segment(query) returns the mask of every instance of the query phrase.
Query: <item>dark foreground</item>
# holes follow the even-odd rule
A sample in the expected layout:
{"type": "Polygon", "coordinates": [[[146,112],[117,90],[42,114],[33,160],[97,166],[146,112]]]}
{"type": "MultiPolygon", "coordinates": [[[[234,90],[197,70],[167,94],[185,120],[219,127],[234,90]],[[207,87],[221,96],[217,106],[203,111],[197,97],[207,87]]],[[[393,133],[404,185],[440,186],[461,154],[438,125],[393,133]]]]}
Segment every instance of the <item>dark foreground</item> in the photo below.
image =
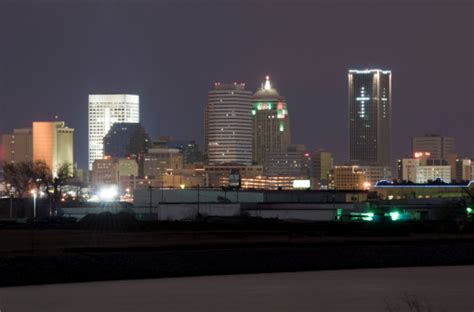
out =
{"type": "Polygon", "coordinates": [[[127,311],[220,311],[237,312],[270,311],[274,312],[293,311],[303,312],[310,311],[361,311],[365,312],[416,311],[472,311],[474,307],[472,296],[472,288],[474,277],[474,266],[458,266],[456,267],[429,267],[350,270],[286,273],[196,277],[68,284],[5,288],[0,288],[0,310],[9,312],[44,311],[52,312],[107,311],[123,312],[127,311]]]}
{"type": "Polygon", "coordinates": [[[0,258],[0,286],[97,281],[108,280],[154,278],[187,276],[304,271],[367,268],[456,265],[474,265],[474,241],[467,239],[449,239],[385,240],[362,239],[349,242],[343,241],[329,241],[306,243],[284,243],[234,244],[228,247],[224,244],[216,245],[208,245],[174,248],[144,248],[126,249],[120,248],[78,249],[60,254],[46,255],[4,256],[0,258]]]}

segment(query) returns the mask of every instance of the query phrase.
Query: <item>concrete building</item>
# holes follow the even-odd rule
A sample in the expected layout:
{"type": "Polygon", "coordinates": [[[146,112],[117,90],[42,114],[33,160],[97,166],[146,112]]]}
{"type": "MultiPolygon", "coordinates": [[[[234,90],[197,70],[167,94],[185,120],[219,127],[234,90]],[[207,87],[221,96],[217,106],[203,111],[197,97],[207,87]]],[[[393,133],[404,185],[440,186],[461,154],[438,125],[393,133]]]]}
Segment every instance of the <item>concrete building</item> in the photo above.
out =
{"type": "Polygon", "coordinates": [[[208,92],[208,103],[205,110],[205,152],[207,155],[208,164],[213,165],[225,164],[228,163],[250,165],[252,164],[252,122],[251,109],[252,105],[251,98],[252,92],[245,90],[245,83],[214,83],[214,89],[208,92]]]}
{"type": "Polygon", "coordinates": [[[412,137],[412,154],[422,152],[426,152],[430,154],[429,158],[434,159],[443,159],[447,160],[451,154],[455,154],[455,140],[451,137],[447,137],[435,134],[427,134],[426,136],[412,137]]]}
{"type": "Polygon", "coordinates": [[[349,70],[348,76],[349,104],[349,149],[350,163],[356,165],[366,165],[390,167],[391,108],[392,106],[391,98],[392,92],[392,78],[391,71],[375,69],[369,69],[365,70],[349,70]]]}
{"type": "Polygon", "coordinates": [[[455,180],[459,182],[462,181],[467,181],[472,180],[472,163],[471,159],[458,159],[456,160],[455,175],[455,180]]]}
{"type": "Polygon", "coordinates": [[[191,168],[187,169],[182,169],[163,175],[163,187],[168,188],[191,188],[206,187],[208,183],[208,176],[203,168],[196,168],[192,169],[191,168]]]}
{"type": "Polygon", "coordinates": [[[104,138],[107,134],[114,123],[123,123],[121,122],[135,123],[139,122],[139,95],[121,94],[97,94],[95,95],[89,95],[88,115],[89,127],[88,133],[89,137],[89,153],[88,157],[89,169],[91,171],[93,162],[97,159],[102,159],[104,155],[104,138]]]}
{"type": "Polygon", "coordinates": [[[109,185],[118,186],[123,194],[124,190],[129,185],[122,185],[121,180],[124,178],[135,178],[138,174],[138,165],[135,159],[120,158],[104,157],[103,159],[99,159],[95,160],[93,164],[93,168],[91,173],[91,177],[92,187],[98,188],[109,185]]]}
{"type": "Polygon", "coordinates": [[[74,129],[66,127],[64,122],[33,122],[32,131],[33,155],[33,161],[44,161],[51,170],[52,175],[55,176],[62,165],[66,164],[70,164],[70,175],[73,176],[74,152],[74,141],[73,139],[74,129]]]}
{"type": "Polygon", "coordinates": [[[150,148],[147,154],[144,155],[143,160],[143,172],[144,176],[150,179],[155,179],[162,180],[164,175],[173,171],[178,170],[183,168],[183,155],[179,149],[169,148],[150,148]]]}
{"type": "Polygon", "coordinates": [[[28,162],[33,160],[33,153],[32,132],[32,128],[24,128],[20,129],[14,129],[12,134],[2,134],[2,144],[3,148],[4,160],[7,163],[11,163],[28,162]]]}
{"type": "Polygon", "coordinates": [[[329,174],[333,167],[333,158],[331,153],[327,151],[321,150],[317,150],[311,154],[311,166],[310,170],[313,189],[320,190],[318,189],[323,189],[323,190],[328,188],[329,180],[329,174]]]}
{"type": "Polygon", "coordinates": [[[351,165],[353,166],[336,166],[331,170],[330,177],[330,188],[336,190],[364,190],[368,188],[366,177],[364,170],[358,166],[351,165]]]}
{"type": "Polygon", "coordinates": [[[253,96],[252,118],[253,122],[253,143],[252,147],[253,153],[253,163],[259,165],[264,165],[268,153],[279,152],[285,152],[290,143],[291,138],[289,117],[287,105],[285,98],[279,95],[278,91],[272,87],[268,75],[266,81],[258,91],[253,96]]]}
{"type": "Polygon", "coordinates": [[[306,180],[310,178],[310,165],[311,158],[304,145],[298,144],[300,145],[289,145],[285,151],[281,152],[272,152],[268,153],[264,164],[264,172],[266,176],[297,176],[306,177],[306,180]]]}

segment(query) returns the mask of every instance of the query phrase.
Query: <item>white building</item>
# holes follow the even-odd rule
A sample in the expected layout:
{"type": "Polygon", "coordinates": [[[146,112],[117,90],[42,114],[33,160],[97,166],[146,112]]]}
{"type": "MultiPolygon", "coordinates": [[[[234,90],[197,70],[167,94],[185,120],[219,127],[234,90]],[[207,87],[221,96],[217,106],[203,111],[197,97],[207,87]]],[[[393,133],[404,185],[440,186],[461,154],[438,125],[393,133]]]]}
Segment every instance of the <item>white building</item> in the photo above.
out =
{"type": "Polygon", "coordinates": [[[95,160],[103,158],[103,139],[114,123],[122,122],[135,123],[139,122],[139,95],[119,94],[98,94],[96,95],[89,95],[88,117],[89,125],[89,153],[88,158],[89,170],[92,170],[92,165],[95,160]]]}
{"type": "Polygon", "coordinates": [[[416,183],[426,183],[430,180],[433,181],[437,179],[440,179],[446,182],[451,182],[451,166],[447,165],[440,165],[442,166],[436,165],[433,166],[429,165],[425,166],[418,166],[416,174],[416,183]]]}
{"type": "Polygon", "coordinates": [[[241,83],[225,84],[215,83],[214,89],[208,92],[208,102],[205,112],[205,147],[209,165],[230,164],[235,164],[252,165],[252,118],[251,113],[252,103],[251,98],[253,93],[245,90],[245,84],[241,83]]]}
{"type": "Polygon", "coordinates": [[[406,181],[417,183],[426,183],[431,180],[432,181],[439,179],[447,182],[451,182],[451,166],[447,164],[440,163],[436,164],[428,159],[429,155],[424,155],[419,158],[410,158],[402,159],[401,162],[402,179],[406,181]]]}

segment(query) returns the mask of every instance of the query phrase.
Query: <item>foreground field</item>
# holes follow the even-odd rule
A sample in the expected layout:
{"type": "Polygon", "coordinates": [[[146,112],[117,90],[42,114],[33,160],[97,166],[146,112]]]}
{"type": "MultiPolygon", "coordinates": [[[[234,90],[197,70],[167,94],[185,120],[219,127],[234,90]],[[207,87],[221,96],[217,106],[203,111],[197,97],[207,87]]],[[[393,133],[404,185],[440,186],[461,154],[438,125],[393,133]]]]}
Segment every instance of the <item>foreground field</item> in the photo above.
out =
{"type": "Polygon", "coordinates": [[[35,311],[71,311],[113,311],[117,312],[126,311],[256,311],[360,311],[369,312],[398,311],[472,311],[474,304],[472,297],[472,288],[474,277],[474,266],[460,266],[456,267],[434,267],[371,269],[330,271],[219,276],[102,282],[59,285],[0,288],[0,307],[2,311],[14,312],[35,311]],[[409,310],[407,305],[416,302],[422,306],[423,310],[409,310]]]}

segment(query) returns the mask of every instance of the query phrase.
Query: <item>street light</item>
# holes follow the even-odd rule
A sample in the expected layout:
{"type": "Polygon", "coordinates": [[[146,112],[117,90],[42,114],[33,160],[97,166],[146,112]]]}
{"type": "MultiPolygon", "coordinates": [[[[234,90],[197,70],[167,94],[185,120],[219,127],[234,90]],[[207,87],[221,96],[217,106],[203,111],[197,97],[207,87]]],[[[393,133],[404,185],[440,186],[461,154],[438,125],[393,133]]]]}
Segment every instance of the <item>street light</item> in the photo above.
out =
{"type": "Polygon", "coordinates": [[[36,220],[36,205],[37,191],[35,190],[31,190],[31,194],[33,195],[33,219],[36,220]]]}

